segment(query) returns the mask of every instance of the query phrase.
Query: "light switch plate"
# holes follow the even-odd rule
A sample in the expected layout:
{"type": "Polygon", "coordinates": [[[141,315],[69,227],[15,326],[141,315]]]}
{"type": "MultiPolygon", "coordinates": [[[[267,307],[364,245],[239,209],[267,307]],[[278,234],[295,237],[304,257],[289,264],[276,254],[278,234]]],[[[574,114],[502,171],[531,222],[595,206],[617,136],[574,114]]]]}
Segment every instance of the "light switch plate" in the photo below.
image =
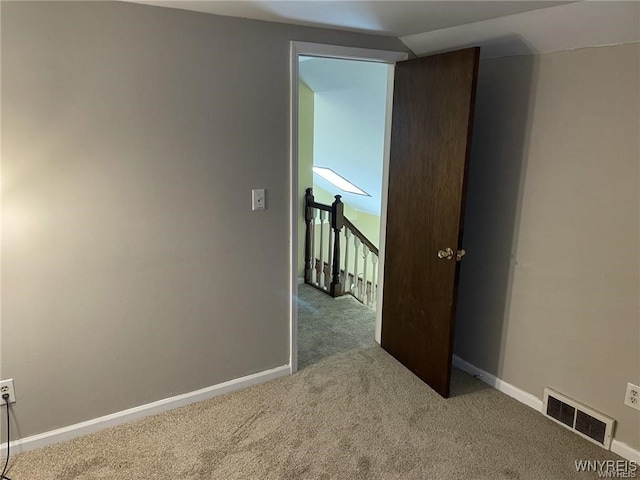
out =
{"type": "Polygon", "coordinates": [[[265,189],[252,189],[252,211],[261,210],[266,210],[265,193],[265,189]]]}

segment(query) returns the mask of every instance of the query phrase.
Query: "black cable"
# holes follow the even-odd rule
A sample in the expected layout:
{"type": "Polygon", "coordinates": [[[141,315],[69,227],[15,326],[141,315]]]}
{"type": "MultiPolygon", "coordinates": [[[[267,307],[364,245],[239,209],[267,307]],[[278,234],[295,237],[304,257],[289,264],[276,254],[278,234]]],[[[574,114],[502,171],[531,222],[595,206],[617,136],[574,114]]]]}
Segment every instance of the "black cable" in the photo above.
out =
{"type": "Polygon", "coordinates": [[[1,475],[0,476],[0,480],[12,480],[5,475],[8,465],[10,453],[10,427],[9,404],[9,393],[2,394],[2,398],[5,402],[6,413],[7,423],[6,421],[7,427],[7,452],[5,464],[1,475]]]}

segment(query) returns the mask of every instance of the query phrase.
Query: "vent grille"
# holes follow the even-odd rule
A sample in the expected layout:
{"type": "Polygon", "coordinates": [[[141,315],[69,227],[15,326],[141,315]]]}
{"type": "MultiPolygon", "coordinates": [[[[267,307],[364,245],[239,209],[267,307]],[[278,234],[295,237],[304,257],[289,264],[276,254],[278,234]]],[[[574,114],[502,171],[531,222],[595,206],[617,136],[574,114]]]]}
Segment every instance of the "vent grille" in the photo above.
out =
{"type": "Polygon", "coordinates": [[[547,414],[552,417],[568,426],[573,427],[575,415],[575,409],[569,405],[555,398],[550,396],[547,405],[547,414]]]}
{"type": "Polygon", "coordinates": [[[615,420],[596,411],[547,387],[544,391],[544,405],[543,410],[544,414],[558,423],[573,431],[583,437],[609,450],[611,441],[613,428],[615,420]]]}
{"type": "Polygon", "coordinates": [[[606,431],[606,424],[603,422],[579,410],[578,410],[576,418],[575,429],[579,432],[584,434],[595,440],[599,443],[604,444],[604,442],[606,431]]]}

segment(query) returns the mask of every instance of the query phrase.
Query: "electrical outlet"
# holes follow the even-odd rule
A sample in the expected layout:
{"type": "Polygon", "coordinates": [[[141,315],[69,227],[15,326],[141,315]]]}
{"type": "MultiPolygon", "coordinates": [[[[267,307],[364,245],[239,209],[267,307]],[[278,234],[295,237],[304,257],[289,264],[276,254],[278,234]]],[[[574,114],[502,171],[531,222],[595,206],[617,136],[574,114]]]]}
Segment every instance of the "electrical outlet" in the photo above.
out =
{"type": "Polygon", "coordinates": [[[0,381],[0,405],[4,405],[5,403],[4,399],[2,399],[2,395],[7,394],[8,392],[9,396],[8,403],[15,403],[16,401],[13,379],[4,380],[0,381]]]}
{"type": "Polygon", "coordinates": [[[628,383],[625,398],[625,405],[635,409],[640,410],[640,387],[631,383],[628,383]]]}

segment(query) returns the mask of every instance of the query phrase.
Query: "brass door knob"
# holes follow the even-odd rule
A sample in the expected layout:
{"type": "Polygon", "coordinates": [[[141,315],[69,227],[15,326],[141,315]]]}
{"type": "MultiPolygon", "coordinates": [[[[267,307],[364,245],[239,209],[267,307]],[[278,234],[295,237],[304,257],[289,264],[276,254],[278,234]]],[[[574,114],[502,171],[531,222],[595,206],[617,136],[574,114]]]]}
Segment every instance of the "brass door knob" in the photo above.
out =
{"type": "Polygon", "coordinates": [[[458,250],[456,256],[456,261],[461,261],[461,259],[465,256],[466,252],[464,249],[460,249],[462,250],[458,250]]]}
{"type": "Polygon", "coordinates": [[[451,248],[447,247],[447,248],[438,251],[438,254],[437,254],[440,259],[445,259],[449,260],[453,258],[454,252],[451,248]]]}

